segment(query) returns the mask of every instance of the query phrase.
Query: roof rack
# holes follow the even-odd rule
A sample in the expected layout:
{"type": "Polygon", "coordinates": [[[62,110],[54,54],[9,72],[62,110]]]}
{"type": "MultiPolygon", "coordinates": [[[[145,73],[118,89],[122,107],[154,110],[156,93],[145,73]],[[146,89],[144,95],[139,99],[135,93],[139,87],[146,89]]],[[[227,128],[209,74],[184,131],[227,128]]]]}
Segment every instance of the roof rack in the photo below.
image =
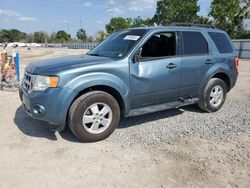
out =
{"type": "Polygon", "coordinates": [[[191,27],[202,27],[215,29],[217,28],[213,25],[203,24],[187,23],[173,23],[169,24],[172,26],[176,26],[191,27]]]}

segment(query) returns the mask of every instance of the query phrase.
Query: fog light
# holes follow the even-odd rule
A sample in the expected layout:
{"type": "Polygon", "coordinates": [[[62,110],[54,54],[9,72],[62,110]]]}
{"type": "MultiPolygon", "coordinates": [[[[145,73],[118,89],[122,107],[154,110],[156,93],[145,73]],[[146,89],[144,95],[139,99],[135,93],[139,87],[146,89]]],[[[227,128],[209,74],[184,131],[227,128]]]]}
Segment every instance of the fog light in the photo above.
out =
{"type": "Polygon", "coordinates": [[[43,116],[45,113],[45,109],[42,105],[38,105],[38,104],[34,106],[33,109],[33,113],[38,116],[43,116]]]}

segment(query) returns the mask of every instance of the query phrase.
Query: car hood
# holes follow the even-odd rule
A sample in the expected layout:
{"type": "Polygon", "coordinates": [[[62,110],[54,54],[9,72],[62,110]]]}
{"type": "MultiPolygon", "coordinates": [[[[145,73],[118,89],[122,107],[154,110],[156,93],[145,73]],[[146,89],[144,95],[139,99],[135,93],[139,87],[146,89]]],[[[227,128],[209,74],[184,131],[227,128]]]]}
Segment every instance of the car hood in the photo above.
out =
{"type": "Polygon", "coordinates": [[[26,67],[25,71],[32,74],[43,75],[55,75],[63,71],[72,69],[76,69],[85,66],[89,66],[93,64],[105,63],[107,62],[114,61],[110,58],[85,55],[81,55],[77,56],[67,56],[67,57],[51,59],[39,61],[30,64],[26,67]]]}

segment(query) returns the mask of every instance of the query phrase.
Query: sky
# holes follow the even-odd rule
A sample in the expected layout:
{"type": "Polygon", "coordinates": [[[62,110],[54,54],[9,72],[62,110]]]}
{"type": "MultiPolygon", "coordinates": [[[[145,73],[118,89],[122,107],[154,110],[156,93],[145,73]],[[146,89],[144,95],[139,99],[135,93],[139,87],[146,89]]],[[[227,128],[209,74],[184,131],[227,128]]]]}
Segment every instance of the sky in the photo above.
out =
{"type": "MultiPolygon", "coordinates": [[[[123,17],[132,17],[132,18],[140,16],[143,18],[151,17],[154,15],[156,8],[156,0],[0,0],[0,29],[9,29],[14,28],[29,33],[39,31],[55,32],[59,30],[64,30],[70,33],[74,37],[78,29],[82,27],[86,30],[89,35],[96,36],[98,30],[104,30],[106,25],[112,17],[120,16],[123,17]]],[[[208,14],[211,0],[199,0],[200,10],[199,14],[204,16],[208,14]]]]}

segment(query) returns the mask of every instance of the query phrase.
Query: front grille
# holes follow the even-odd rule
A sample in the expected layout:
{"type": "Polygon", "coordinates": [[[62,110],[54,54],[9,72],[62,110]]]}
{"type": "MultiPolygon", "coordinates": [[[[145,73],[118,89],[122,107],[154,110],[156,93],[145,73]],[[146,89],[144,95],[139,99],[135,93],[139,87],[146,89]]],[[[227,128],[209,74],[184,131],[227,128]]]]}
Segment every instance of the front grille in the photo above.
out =
{"type": "Polygon", "coordinates": [[[27,92],[31,92],[32,88],[33,79],[33,75],[30,74],[26,72],[24,74],[23,81],[22,85],[23,87],[26,91],[27,92]]]}

